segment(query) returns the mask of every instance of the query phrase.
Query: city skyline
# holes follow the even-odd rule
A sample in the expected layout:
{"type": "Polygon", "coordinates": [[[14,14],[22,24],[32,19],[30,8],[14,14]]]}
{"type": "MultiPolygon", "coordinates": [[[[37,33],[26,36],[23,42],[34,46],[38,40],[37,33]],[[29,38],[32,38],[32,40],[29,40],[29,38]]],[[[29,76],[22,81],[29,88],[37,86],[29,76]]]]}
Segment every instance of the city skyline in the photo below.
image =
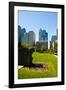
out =
{"type": "Polygon", "coordinates": [[[25,28],[21,28],[20,24],[19,26],[18,24],[18,41],[20,44],[25,46],[26,45],[30,46],[31,48],[34,44],[35,46],[35,35],[34,31],[32,31],[26,32],[26,29],[25,28]]]}
{"type": "Polygon", "coordinates": [[[52,35],[56,35],[57,23],[57,13],[55,12],[41,12],[27,11],[18,11],[18,23],[22,28],[26,28],[26,32],[30,31],[34,31],[36,35],[36,39],[34,40],[39,41],[39,31],[41,27],[42,29],[47,31],[48,33],[48,48],[50,45],[50,43],[49,43],[51,39],[52,35]]]}

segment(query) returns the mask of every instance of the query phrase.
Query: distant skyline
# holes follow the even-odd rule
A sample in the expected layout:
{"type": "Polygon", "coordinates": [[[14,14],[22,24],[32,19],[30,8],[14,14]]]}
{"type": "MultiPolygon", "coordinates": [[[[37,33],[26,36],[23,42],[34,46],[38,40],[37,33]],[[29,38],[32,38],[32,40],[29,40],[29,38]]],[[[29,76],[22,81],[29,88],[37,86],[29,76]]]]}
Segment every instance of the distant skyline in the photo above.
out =
{"type": "Polygon", "coordinates": [[[45,12],[40,11],[42,12],[34,11],[25,11],[19,10],[18,13],[18,25],[22,26],[21,27],[21,28],[25,28],[26,30],[26,32],[33,31],[35,32],[36,40],[37,41],[39,41],[39,32],[40,28],[46,30],[47,33],[48,31],[48,48],[50,44],[50,42],[52,35],[56,35],[57,23],[57,12],[47,12],[43,11],[45,12]]]}

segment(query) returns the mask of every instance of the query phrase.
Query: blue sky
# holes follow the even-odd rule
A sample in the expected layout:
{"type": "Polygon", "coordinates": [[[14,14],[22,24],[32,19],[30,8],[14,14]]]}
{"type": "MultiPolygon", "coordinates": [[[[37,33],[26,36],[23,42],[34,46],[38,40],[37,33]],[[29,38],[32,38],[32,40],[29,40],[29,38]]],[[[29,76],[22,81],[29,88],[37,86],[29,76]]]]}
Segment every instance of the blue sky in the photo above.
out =
{"type": "Polygon", "coordinates": [[[26,28],[26,32],[30,31],[34,31],[36,36],[36,41],[40,40],[39,39],[39,31],[41,27],[42,29],[46,30],[47,33],[48,31],[48,47],[50,45],[50,41],[53,34],[54,36],[56,34],[57,24],[57,12],[48,12],[42,11],[44,12],[40,11],[42,12],[36,11],[25,11],[19,10],[18,13],[18,25],[22,26],[20,27],[22,28],[26,28]]]}

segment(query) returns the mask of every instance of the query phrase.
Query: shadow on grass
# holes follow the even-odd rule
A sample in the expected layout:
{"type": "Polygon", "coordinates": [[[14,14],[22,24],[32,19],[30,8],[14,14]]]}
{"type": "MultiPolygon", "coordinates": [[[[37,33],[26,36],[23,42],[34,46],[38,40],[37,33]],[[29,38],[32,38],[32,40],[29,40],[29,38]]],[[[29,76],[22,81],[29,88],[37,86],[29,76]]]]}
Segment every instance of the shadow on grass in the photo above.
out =
{"type": "Polygon", "coordinates": [[[43,64],[33,64],[28,68],[43,68],[43,64]]]}

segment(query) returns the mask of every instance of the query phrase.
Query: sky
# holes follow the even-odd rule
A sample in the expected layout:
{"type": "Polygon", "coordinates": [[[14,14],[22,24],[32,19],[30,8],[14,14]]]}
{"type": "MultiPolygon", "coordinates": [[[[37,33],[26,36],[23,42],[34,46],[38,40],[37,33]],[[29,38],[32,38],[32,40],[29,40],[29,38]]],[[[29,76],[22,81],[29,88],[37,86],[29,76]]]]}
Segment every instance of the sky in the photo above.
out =
{"type": "Polygon", "coordinates": [[[56,35],[57,23],[57,12],[52,12],[38,11],[27,11],[19,10],[18,13],[18,25],[22,26],[21,27],[21,28],[25,28],[26,30],[26,32],[33,31],[35,32],[36,39],[34,40],[39,41],[39,31],[41,27],[42,29],[47,31],[45,32],[48,32],[48,49],[50,46],[50,42],[52,35],[56,35]]]}

